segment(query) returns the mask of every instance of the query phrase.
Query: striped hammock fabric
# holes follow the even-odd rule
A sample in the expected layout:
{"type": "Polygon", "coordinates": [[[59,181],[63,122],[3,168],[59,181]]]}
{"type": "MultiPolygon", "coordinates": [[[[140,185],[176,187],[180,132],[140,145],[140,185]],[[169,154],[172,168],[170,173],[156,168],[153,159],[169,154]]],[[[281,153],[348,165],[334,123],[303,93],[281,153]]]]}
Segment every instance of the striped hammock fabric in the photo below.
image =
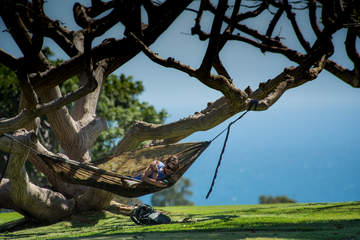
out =
{"type": "Polygon", "coordinates": [[[119,195],[125,197],[137,197],[156,192],[164,189],[133,178],[131,177],[140,175],[150,164],[154,160],[164,161],[171,156],[177,156],[179,160],[179,169],[173,173],[169,179],[168,187],[174,185],[192,164],[209,145],[211,142],[206,141],[202,142],[198,142],[182,143],[153,146],[123,153],[118,155],[110,156],[102,160],[92,164],[82,163],[72,160],[63,158],[59,156],[53,156],[37,153],[50,168],[54,172],[61,177],[63,181],[75,184],[79,184],[102,189],[119,195]]]}

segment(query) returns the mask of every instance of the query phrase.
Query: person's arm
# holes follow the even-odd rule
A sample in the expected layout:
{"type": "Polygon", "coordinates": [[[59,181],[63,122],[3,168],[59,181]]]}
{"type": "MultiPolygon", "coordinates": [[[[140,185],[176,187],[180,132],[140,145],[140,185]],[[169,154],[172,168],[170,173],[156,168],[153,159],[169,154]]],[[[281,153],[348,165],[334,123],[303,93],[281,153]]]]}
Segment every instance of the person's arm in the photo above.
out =
{"type": "Polygon", "coordinates": [[[147,169],[145,169],[144,173],[142,176],[142,180],[148,183],[158,187],[165,187],[168,185],[162,182],[157,180],[158,173],[157,168],[158,163],[157,161],[153,161],[147,169]],[[150,177],[151,176],[153,177],[150,177]]]}

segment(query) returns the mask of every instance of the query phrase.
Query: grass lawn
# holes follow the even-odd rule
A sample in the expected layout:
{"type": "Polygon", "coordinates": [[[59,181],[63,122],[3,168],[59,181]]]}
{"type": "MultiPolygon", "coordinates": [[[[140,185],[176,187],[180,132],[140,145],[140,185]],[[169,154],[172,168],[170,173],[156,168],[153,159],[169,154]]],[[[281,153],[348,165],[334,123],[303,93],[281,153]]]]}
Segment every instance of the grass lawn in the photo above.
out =
{"type": "MultiPolygon", "coordinates": [[[[173,222],[172,224],[151,226],[137,226],[127,216],[116,215],[109,212],[87,212],[55,224],[46,226],[38,226],[10,232],[0,233],[0,239],[92,239],[97,240],[104,239],[174,239],[207,239],[295,239],[302,240],[306,239],[347,240],[360,240],[360,202],[347,202],[342,203],[295,204],[249,205],[223,206],[166,207],[157,209],[163,211],[170,216],[173,222]]],[[[18,219],[19,215],[12,213],[0,214],[0,224],[18,219]]]]}
{"type": "Polygon", "coordinates": [[[15,212],[7,212],[5,213],[0,213],[0,225],[13,221],[15,221],[22,218],[22,215],[19,214],[15,212]]]}

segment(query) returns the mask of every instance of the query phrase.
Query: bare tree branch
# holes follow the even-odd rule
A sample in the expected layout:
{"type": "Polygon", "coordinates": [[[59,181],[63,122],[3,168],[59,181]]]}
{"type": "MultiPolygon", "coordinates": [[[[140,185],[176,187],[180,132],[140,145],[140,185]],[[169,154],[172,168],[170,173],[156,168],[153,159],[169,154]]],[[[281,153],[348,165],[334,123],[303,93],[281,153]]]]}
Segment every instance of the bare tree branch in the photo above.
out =
{"type": "Polygon", "coordinates": [[[139,45],[145,54],[153,61],[165,67],[174,68],[188,74],[193,77],[197,78],[200,81],[207,86],[220,91],[235,105],[239,107],[243,105],[245,100],[247,99],[247,94],[244,92],[234,87],[232,80],[225,77],[221,75],[208,75],[203,73],[202,69],[196,70],[189,66],[183,64],[170,57],[166,60],[162,58],[150,51],[150,50],[141,40],[137,38],[134,34],[130,33],[130,37],[136,41],[139,45]]]}
{"type": "Polygon", "coordinates": [[[301,32],[296,20],[295,15],[295,13],[291,11],[291,6],[288,2],[288,0],[284,0],[285,10],[287,14],[287,16],[291,23],[297,37],[300,43],[307,53],[310,49],[310,45],[305,39],[302,33],[301,32]]]}
{"type": "Polygon", "coordinates": [[[343,81],[351,86],[356,88],[360,88],[360,75],[359,71],[351,71],[345,68],[333,61],[329,60],[327,60],[325,67],[325,69],[343,81]]]}
{"type": "Polygon", "coordinates": [[[354,67],[359,70],[360,70],[360,55],[357,51],[356,46],[356,32],[355,28],[349,28],[347,32],[347,34],[345,42],[346,52],[349,57],[354,64],[354,67]]]}
{"type": "Polygon", "coordinates": [[[203,41],[207,40],[210,36],[209,34],[202,31],[201,28],[201,24],[200,24],[203,12],[204,12],[205,5],[209,4],[208,3],[208,0],[202,0],[200,4],[199,10],[195,19],[195,24],[191,29],[191,34],[194,35],[198,35],[199,39],[203,41]]]}
{"type": "Polygon", "coordinates": [[[68,94],[61,98],[39,105],[36,109],[32,110],[24,109],[16,116],[10,119],[0,120],[0,134],[18,129],[28,122],[44,114],[58,109],[82,97],[95,90],[97,86],[97,82],[91,82],[91,80],[88,84],[80,88],[72,93],[68,94]]]}
{"type": "Polygon", "coordinates": [[[253,18],[259,15],[268,7],[268,3],[267,1],[263,1],[258,7],[258,8],[253,11],[246,12],[238,15],[235,20],[237,22],[244,20],[244,19],[253,18]]]}
{"type": "MultiPolygon", "coordinates": [[[[39,46],[33,46],[31,37],[27,30],[25,25],[14,5],[12,6],[6,5],[5,8],[6,8],[2,15],[4,22],[8,28],[10,33],[17,44],[23,53],[25,57],[26,67],[29,72],[30,68],[34,73],[34,71],[48,68],[49,63],[45,57],[41,52],[36,52],[34,51],[39,50],[39,46]]],[[[42,44],[41,37],[40,35],[39,39],[37,33],[33,38],[40,41],[35,44],[39,45],[42,44]]]]}
{"type": "Polygon", "coordinates": [[[275,27],[277,24],[284,11],[284,8],[282,7],[278,9],[278,10],[271,21],[265,35],[269,38],[271,38],[273,32],[275,28],[275,27]]]}
{"type": "Polygon", "coordinates": [[[317,35],[315,36],[320,36],[321,32],[321,30],[318,24],[317,18],[316,15],[316,9],[317,11],[316,4],[316,0],[309,0],[308,6],[309,8],[309,15],[310,23],[314,32],[317,35]]]}
{"type": "MultiPolygon", "coordinates": [[[[239,110],[235,110],[229,100],[224,97],[222,97],[200,112],[198,112],[184,119],[167,124],[162,125],[160,124],[153,124],[139,121],[133,124],[118,144],[115,150],[118,153],[135,149],[142,141],[158,139],[168,139],[175,138],[179,141],[197,131],[204,131],[212,128],[237,113],[239,110]]],[[[243,110],[245,110],[245,104],[243,110]]]]}
{"type": "Polygon", "coordinates": [[[212,65],[213,60],[215,59],[218,54],[219,50],[218,49],[218,44],[220,40],[220,33],[226,9],[227,9],[227,0],[220,0],[217,9],[213,23],[211,31],[210,38],[207,49],[202,61],[201,65],[199,69],[200,72],[205,75],[209,75],[212,65]]]}

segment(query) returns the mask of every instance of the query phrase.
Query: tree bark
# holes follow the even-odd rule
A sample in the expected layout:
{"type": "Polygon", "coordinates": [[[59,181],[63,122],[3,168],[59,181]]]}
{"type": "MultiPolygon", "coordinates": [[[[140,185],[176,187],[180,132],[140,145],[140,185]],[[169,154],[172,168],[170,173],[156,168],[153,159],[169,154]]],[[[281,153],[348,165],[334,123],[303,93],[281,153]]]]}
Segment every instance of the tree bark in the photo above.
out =
{"type": "Polygon", "coordinates": [[[28,133],[25,131],[18,131],[14,138],[17,140],[1,139],[3,141],[12,141],[10,148],[11,155],[6,173],[8,180],[2,180],[0,189],[1,195],[8,193],[10,203],[7,204],[3,207],[16,206],[15,209],[27,217],[43,222],[49,222],[56,221],[70,215],[73,211],[75,206],[75,201],[66,199],[62,194],[51,190],[39,187],[30,182],[24,166],[30,150],[27,146],[33,146],[36,139],[34,133],[28,133]]]}

